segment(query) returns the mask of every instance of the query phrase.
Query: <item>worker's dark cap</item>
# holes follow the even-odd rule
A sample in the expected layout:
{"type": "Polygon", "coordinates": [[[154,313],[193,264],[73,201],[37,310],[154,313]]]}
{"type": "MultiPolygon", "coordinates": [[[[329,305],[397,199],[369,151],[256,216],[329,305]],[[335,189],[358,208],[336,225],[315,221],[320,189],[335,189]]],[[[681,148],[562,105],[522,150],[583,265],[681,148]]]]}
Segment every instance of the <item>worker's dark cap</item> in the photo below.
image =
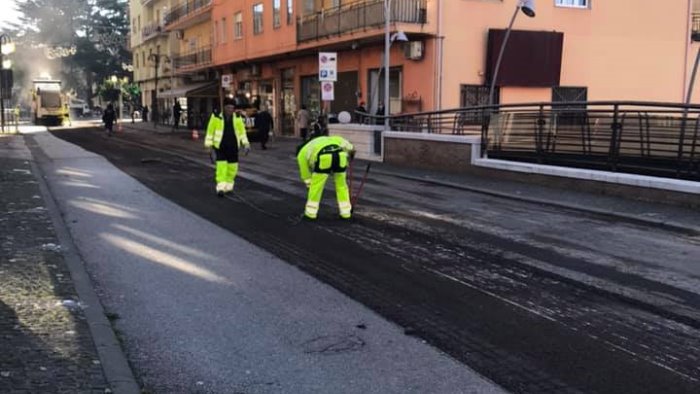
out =
{"type": "Polygon", "coordinates": [[[235,100],[234,100],[231,98],[225,98],[223,104],[225,106],[232,105],[230,106],[235,106],[235,100]]]}

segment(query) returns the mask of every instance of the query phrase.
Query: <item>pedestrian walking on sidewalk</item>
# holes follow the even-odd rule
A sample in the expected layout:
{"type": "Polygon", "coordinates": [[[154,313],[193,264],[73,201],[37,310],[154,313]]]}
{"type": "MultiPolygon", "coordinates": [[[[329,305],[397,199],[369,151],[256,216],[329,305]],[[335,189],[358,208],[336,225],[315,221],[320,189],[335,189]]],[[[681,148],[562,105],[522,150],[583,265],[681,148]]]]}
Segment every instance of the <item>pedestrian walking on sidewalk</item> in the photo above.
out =
{"type": "Polygon", "coordinates": [[[246,156],[251,148],[247,138],[245,122],[243,118],[235,113],[235,103],[228,99],[224,101],[224,112],[223,116],[219,115],[216,111],[212,114],[208,123],[204,144],[205,148],[209,149],[213,148],[216,154],[215,171],[216,192],[219,197],[223,197],[225,193],[229,193],[233,191],[235,180],[238,170],[239,150],[243,150],[246,156]]]}
{"type": "Polygon", "coordinates": [[[266,145],[269,139],[269,135],[274,126],[273,119],[268,111],[266,106],[263,106],[260,111],[256,113],[254,123],[259,135],[261,146],[263,150],[267,149],[266,145]]]}
{"type": "Polygon", "coordinates": [[[113,125],[116,120],[116,113],[112,104],[110,103],[105,110],[102,117],[102,120],[105,125],[106,131],[108,136],[111,136],[113,131],[113,125]]]}
{"type": "Polygon", "coordinates": [[[298,112],[297,116],[297,120],[299,128],[302,141],[306,141],[308,137],[308,131],[310,120],[310,114],[307,109],[306,105],[302,105],[300,110],[298,112]]]}
{"type": "Polygon", "coordinates": [[[143,122],[147,122],[148,120],[148,116],[149,110],[147,105],[144,105],[142,111],[142,120],[143,122]]]}
{"type": "Polygon", "coordinates": [[[352,211],[346,173],[349,162],[354,156],[354,147],[349,141],[339,136],[320,135],[297,147],[297,161],[301,178],[308,189],[308,194],[303,217],[308,220],[316,220],[324,187],[328,178],[332,173],[335,183],[336,195],[341,219],[350,219],[352,211]]]}
{"type": "Polygon", "coordinates": [[[176,131],[177,130],[179,126],[182,109],[180,105],[179,101],[176,100],[175,104],[173,106],[173,127],[176,131]]]}

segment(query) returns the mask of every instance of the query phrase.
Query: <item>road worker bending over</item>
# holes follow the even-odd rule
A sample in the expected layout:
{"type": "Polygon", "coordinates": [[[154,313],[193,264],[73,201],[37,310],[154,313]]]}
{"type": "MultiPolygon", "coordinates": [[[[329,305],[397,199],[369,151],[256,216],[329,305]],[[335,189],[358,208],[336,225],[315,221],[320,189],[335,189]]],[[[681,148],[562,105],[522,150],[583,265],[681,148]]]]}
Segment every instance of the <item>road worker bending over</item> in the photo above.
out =
{"type": "Polygon", "coordinates": [[[249,152],[250,146],[246,133],[246,126],[243,118],[235,113],[235,106],[233,100],[225,100],[223,117],[214,112],[210,118],[207,128],[204,144],[205,148],[209,149],[213,147],[216,155],[216,168],[215,172],[216,192],[219,197],[223,197],[225,193],[229,193],[233,191],[236,175],[238,171],[238,154],[240,149],[244,150],[245,154],[249,152]]]}
{"type": "Polygon", "coordinates": [[[341,219],[350,219],[352,210],[346,178],[346,170],[354,154],[354,147],[350,142],[339,136],[318,136],[301,145],[297,150],[297,160],[301,178],[309,190],[303,218],[310,220],[315,220],[318,214],[324,186],[330,174],[333,174],[339,210],[341,219]]]}

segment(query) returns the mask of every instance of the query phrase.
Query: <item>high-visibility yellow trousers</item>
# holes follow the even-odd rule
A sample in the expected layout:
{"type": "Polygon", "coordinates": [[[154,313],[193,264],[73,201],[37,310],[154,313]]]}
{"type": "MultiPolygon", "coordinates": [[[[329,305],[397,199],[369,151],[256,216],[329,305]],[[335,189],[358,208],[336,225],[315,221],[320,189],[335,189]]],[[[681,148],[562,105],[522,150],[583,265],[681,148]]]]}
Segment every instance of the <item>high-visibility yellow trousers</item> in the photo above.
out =
{"type": "Polygon", "coordinates": [[[229,162],[225,161],[216,161],[215,179],[217,192],[229,192],[233,191],[235,180],[238,170],[238,162],[233,163],[229,162]]]}
{"type": "Polygon", "coordinates": [[[335,185],[336,194],[340,216],[346,219],[350,219],[352,210],[349,192],[346,179],[346,171],[333,173],[321,173],[313,172],[311,179],[311,184],[308,191],[308,195],[305,210],[305,216],[311,219],[316,219],[317,217],[325,184],[329,176],[333,174],[335,185]]]}

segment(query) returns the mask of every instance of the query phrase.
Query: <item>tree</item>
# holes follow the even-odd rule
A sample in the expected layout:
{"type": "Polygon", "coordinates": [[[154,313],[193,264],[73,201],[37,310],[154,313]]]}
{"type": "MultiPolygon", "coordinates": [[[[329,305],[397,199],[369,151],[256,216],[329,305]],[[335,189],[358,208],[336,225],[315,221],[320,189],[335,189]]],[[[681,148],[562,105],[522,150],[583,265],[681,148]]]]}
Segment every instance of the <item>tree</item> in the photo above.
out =
{"type": "Polygon", "coordinates": [[[18,62],[18,67],[24,67],[29,71],[25,73],[31,80],[38,77],[42,70],[48,70],[53,77],[64,80],[64,89],[82,92],[87,100],[91,100],[97,92],[93,91],[94,81],[102,81],[113,74],[120,77],[129,76],[128,72],[122,69],[122,64],[130,64],[130,55],[127,47],[129,28],[129,22],[127,14],[128,0],[18,0],[19,22],[12,26],[12,34],[16,39],[26,58],[24,62],[18,62]]]}

